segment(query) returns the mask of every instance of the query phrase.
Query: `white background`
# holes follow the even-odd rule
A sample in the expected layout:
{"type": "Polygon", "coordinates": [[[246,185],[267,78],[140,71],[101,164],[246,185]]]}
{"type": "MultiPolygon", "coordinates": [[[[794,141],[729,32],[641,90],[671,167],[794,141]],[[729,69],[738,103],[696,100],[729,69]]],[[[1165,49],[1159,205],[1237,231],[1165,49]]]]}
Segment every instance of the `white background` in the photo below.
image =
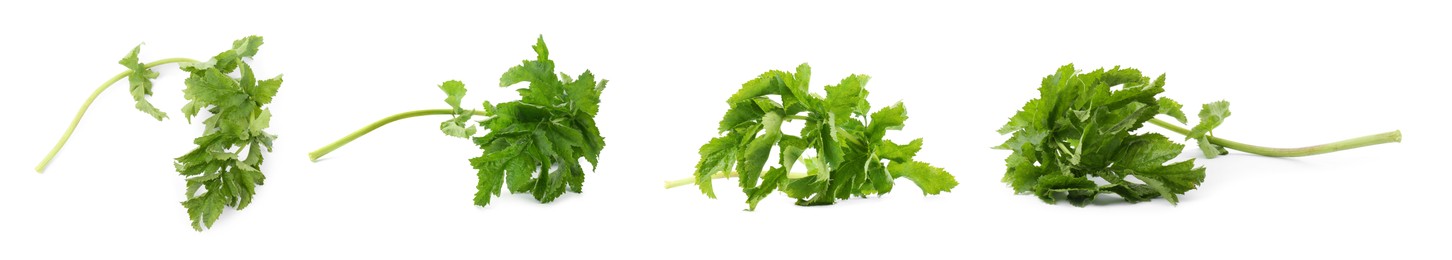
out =
{"type": "MultiPolygon", "coordinates": [[[[255,259],[262,257],[392,258],[611,257],[722,259],[836,256],[851,258],[917,257],[1262,258],[1447,258],[1449,226],[1446,113],[1452,18],[1445,3],[1374,1],[1358,3],[1246,1],[1203,4],[1150,2],[1015,2],[1010,4],[741,2],[727,4],[538,2],[474,4],[233,1],[224,2],[12,1],[0,5],[0,78],[4,78],[0,154],[0,259],[142,256],[162,258],[255,259]],[[1272,159],[1238,153],[1200,163],[1209,169],[1204,184],[1172,206],[1163,200],[1137,204],[1112,203],[1084,208],[1044,204],[1032,196],[1016,195],[1000,181],[1006,151],[986,149],[1006,138],[993,132],[1030,97],[1042,77],[1071,61],[1084,70],[1121,64],[1168,75],[1167,95],[1184,103],[1192,118],[1203,102],[1230,100],[1234,114],[1216,133],[1225,138],[1270,146],[1303,146],[1401,128],[1405,142],[1306,158],[1272,159]],[[755,212],[745,212],[744,196],[728,181],[717,181],[719,200],[708,199],[691,186],[664,191],[661,181],[689,176],[697,160],[696,149],[713,136],[727,99],[742,83],[769,69],[791,69],[804,61],[813,65],[815,91],[852,73],[869,74],[873,109],[903,100],[912,118],[894,140],[927,139],[918,159],[948,169],[961,184],[950,194],[925,198],[905,179],[892,194],[822,207],[797,207],[780,192],[766,199],[755,212]],[[470,204],[477,176],[465,161],[480,153],[469,141],[443,136],[436,127],[443,117],[415,118],[386,126],[313,163],[306,153],[383,116],[408,110],[445,107],[438,83],[455,78],[471,86],[465,104],[516,99],[513,90],[494,87],[503,70],[533,56],[529,46],[543,33],[560,71],[576,75],[587,68],[609,81],[597,122],[608,143],[597,171],[588,174],[584,194],[570,194],[543,206],[527,195],[505,195],[485,209],[470,204]],[[191,149],[201,129],[180,117],[184,72],[162,65],[152,101],[173,116],[160,123],[133,109],[124,81],[102,95],[45,175],[31,170],[62,132],[79,104],[101,82],[124,68],[114,63],[139,42],[143,61],[174,57],[206,58],[230,47],[232,39],[263,34],[266,43],[252,64],[262,78],[285,73],[270,131],[280,136],[264,168],[268,178],[249,209],[226,212],[209,232],[192,232],[181,202],[184,184],[169,161],[191,149]]],[[[1200,152],[1191,145],[1182,157],[1193,158],[1200,152]]]]}

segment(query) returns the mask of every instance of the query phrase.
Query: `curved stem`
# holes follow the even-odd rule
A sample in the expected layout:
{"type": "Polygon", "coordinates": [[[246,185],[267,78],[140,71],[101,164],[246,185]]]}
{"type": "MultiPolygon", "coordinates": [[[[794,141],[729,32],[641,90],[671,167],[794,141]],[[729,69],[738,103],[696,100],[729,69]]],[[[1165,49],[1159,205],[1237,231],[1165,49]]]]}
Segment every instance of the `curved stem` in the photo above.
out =
{"type": "MultiPolygon", "coordinates": [[[[1278,148],[1258,146],[1242,143],[1212,136],[1210,138],[1210,142],[1227,148],[1269,157],[1297,157],[1315,155],[1386,143],[1400,142],[1402,137],[1401,131],[1394,131],[1358,137],[1330,143],[1297,148],[1278,148]]],[[[1183,135],[1188,134],[1190,130],[1175,124],[1157,119],[1152,119],[1148,122],[1183,135]]]]}
{"type": "MultiPolygon", "coordinates": [[[[129,69],[117,74],[105,82],[92,93],[85,101],[77,112],[70,124],[60,139],[56,144],[35,168],[37,173],[42,173],[52,159],[56,156],[59,151],[65,144],[74,131],[83,116],[93,102],[102,92],[121,79],[125,78],[133,72],[129,69]]],[[[159,60],[144,64],[144,68],[150,68],[161,65],[173,63],[197,63],[197,60],[186,58],[169,58],[159,60]]]]}
{"type": "MultiPolygon", "coordinates": [[[[430,115],[453,115],[453,109],[425,109],[400,113],[386,117],[355,131],[332,143],[318,149],[308,154],[311,161],[315,161],[319,158],[364,135],[382,126],[392,122],[407,118],[430,115]]],[[[480,113],[472,113],[476,116],[484,116],[480,113]]]]}
{"type": "MultiPolygon", "coordinates": [[[[665,181],[665,188],[668,189],[695,183],[695,177],[685,178],[665,181]]],[[[738,177],[737,172],[734,171],[730,172],[719,172],[712,175],[712,179],[718,179],[734,177],[738,177]]],[[[809,174],[801,172],[792,172],[787,175],[787,179],[795,179],[804,178],[810,176],[809,174]]]]}

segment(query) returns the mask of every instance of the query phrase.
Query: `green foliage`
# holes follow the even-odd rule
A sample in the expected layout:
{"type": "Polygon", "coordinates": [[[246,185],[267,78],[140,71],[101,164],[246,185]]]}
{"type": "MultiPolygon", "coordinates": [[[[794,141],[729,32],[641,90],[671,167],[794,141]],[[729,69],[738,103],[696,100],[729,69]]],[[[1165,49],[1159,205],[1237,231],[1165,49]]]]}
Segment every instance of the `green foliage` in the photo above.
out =
{"type": "MultiPolygon", "coordinates": [[[[1178,203],[1178,196],[1197,187],[1204,179],[1204,167],[1194,167],[1194,159],[1170,163],[1184,147],[1159,134],[1131,133],[1158,114],[1168,115],[1184,123],[1186,119],[1179,103],[1157,95],[1164,91],[1164,75],[1152,80],[1133,68],[1102,69],[1080,74],[1070,63],[1042,80],[1039,98],[1031,100],[999,130],[999,134],[1013,134],[1010,138],[996,148],[1014,151],[1006,160],[1007,168],[1003,181],[1011,186],[1019,194],[1034,194],[1050,205],[1062,198],[1077,206],[1087,206],[1098,194],[1113,193],[1130,202],[1142,202],[1161,196],[1172,204],[1178,203]]],[[[1228,115],[1228,103],[1221,101],[1207,105],[1201,116],[1202,136],[1191,137],[1204,140],[1210,130],[1228,115]]],[[[1206,150],[1223,153],[1225,149],[1216,147],[1220,150],[1206,150]]]]}
{"type": "Polygon", "coordinates": [[[712,180],[714,174],[735,172],[740,178],[738,185],[747,196],[748,209],[753,211],[758,202],[778,189],[796,200],[798,205],[830,205],[837,200],[890,193],[896,178],[905,177],[914,182],[927,194],[937,194],[950,190],[957,185],[954,177],[942,169],[912,159],[922,146],[922,139],[917,139],[904,146],[884,139],[887,130],[901,130],[907,118],[906,109],[900,102],[870,114],[865,85],[870,77],[863,75],[852,75],[833,85],[826,86],[826,98],[809,92],[810,66],[802,64],[793,72],[773,70],[743,84],[741,89],[726,101],[730,106],[719,125],[720,136],[712,139],[699,149],[701,157],[695,170],[696,184],[708,197],[715,198],[712,180]],[[781,129],[783,122],[795,119],[806,121],[799,134],[784,133],[781,129]],[[790,178],[792,168],[801,159],[807,168],[806,177],[790,178]],[[780,160],[766,169],[770,155],[775,150],[780,160]],[[801,157],[809,149],[817,154],[813,157],[801,157]]]}
{"type": "Polygon", "coordinates": [[[127,77],[130,84],[129,91],[136,102],[135,108],[150,115],[159,121],[167,117],[167,115],[159,109],[154,106],[144,98],[153,94],[151,79],[158,77],[158,73],[147,68],[139,59],[140,45],[137,45],[129,54],[118,62],[129,69],[130,73],[127,77]]]}
{"type": "Polygon", "coordinates": [[[468,120],[472,117],[474,111],[462,109],[460,104],[462,98],[466,92],[465,86],[461,81],[452,80],[445,82],[439,86],[447,95],[445,102],[449,104],[453,110],[454,118],[441,123],[441,129],[446,135],[455,137],[466,138],[473,136],[477,131],[476,127],[468,124],[468,120]]]}
{"type": "Polygon", "coordinates": [[[1204,104],[1200,113],[1199,112],[1200,123],[1191,129],[1191,132],[1186,135],[1186,140],[1195,139],[1206,157],[1213,158],[1223,155],[1228,154],[1228,150],[1223,147],[1213,144],[1208,140],[1214,135],[1210,132],[1222,123],[1226,117],[1230,116],[1229,105],[1228,101],[1218,101],[1204,104]]]}
{"type": "Polygon", "coordinates": [[[489,118],[477,123],[489,132],[482,136],[474,137],[475,127],[467,124],[474,111],[462,110],[459,103],[465,92],[463,83],[449,80],[439,87],[449,96],[445,101],[454,109],[454,118],[444,122],[441,128],[446,135],[471,138],[483,151],[481,156],[470,159],[471,165],[478,170],[479,180],[474,200],[476,205],[485,206],[506,187],[512,193],[530,193],[541,203],[551,202],[567,191],[578,193],[582,191],[584,172],[580,162],[581,157],[591,164],[593,170],[598,163],[599,155],[605,144],[594,121],[607,80],[597,80],[589,70],[575,78],[554,72],[554,62],[548,59],[548,51],[541,36],[533,47],[538,55],[536,60],[526,60],[520,65],[511,68],[501,76],[500,87],[507,87],[523,82],[529,82],[527,87],[518,89],[521,100],[497,104],[484,103],[481,115],[489,118]]]}
{"type": "MultiPolygon", "coordinates": [[[[210,228],[227,206],[241,210],[250,204],[258,186],[266,179],[260,169],[263,161],[264,149],[270,153],[275,136],[265,131],[273,114],[264,107],[271,102],[282,83],[281,77],[257,81],[251,68],[243,58],[251,58],[263,42],[260,36],[250,36],[234,42],[233,49],[225,51],[205,62],[185,65],[181,68],[191,74],[185,81],[184,97],[190,101],[181,109],[189,121],[204,109],[212,115],[202,121],[205,127],[204,135],[193,140],[197,148],[175,159],[176,171],[187,177],[186,201],[181,203],[186,207],[194,229],[201,231],[203,227],[210,228]],[[229,76],[236,71],[240,78],[229,76]]],[[[133,94],[137,85],[133,77],[133,94]]]]}

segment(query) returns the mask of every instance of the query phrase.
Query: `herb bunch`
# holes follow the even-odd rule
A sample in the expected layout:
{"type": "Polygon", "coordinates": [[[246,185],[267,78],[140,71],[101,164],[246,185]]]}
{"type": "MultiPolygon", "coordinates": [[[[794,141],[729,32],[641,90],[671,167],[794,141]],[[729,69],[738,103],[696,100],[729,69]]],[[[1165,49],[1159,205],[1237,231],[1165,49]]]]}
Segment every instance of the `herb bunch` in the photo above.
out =
{"type": "Polygon", "coordinates": [[[184,97],[189,101],[181,110],[189,122],[203,110],[208,111],[211,115],[203,119],[204,135],[193,140],[198,147],[173,161],[177,172],[187,177],[186,200],[180,204],[186,208],[194,229],[198,231],[211,227],[226,207],[243,209],[251,203],[257,186],[262,185],[265,178],[261,170],[265,150],[270,152],[276,136],[265,132],[269,125],[271,113],[265,106],[271,103],[283,81],[280,76],[259,81],[246,61],[256,55],[264,39],[259,36],[250,36],[234,41],[231,49],[222,52],[205,61],[183,58],[174,58],[142,63],[139,58],[140,46],[136,47],[119,62],[128,69],[105,83],[88,98],[58,143],[35,169],[40,173],[64,145],[89,106],[102,91],[122,78],[127,78],[130,84],[130,92],[136,103],[135,107],[157,120],[168,118],[167,114],[151,104],[146,98],[153,93],[151,80],[160,74],[150,69],[163,64],[178,63],[181,70],[190,74],[185,83],[184,97]]]}
{"type": "Polygon", "coordinates": [[[730,107],[719,124],[718,130],[721,135],[712,139],[699,149],[701,158],[697,165],[694,178],[666,183],[668,188],[694,182],[706,196],[715,198],[712,178],[739,177],[738,185],[747,196],[748,210],[753,210],[760,201],[778,189],[797,201],[797,206],[829,205],[843,199],[886,194],[892,190],[895,178],[904,177],[916,183],[927,196],[951,190],[957,183],[953,176],[944,170],[913,159],[923,144],[921,137],[902,145],[884,138],[888,130],[901,130],[908,117],[906,109],[901,102],[870,113],[865,86],[869,78],[865,75],[852,75],[841,80],[839,84],[826,86],[826,98],[809,92],[810,67],[804,63],[793,72],[773,70],[743,84],[741,89],[727,100],[730,107]],[[782,123],[801,119],[805,124],[798,136],[782,132],[782,123]],[[805,163],[806,173],[791,173],[798,159],[805,163]],[[773,149],[777,151],[779,161],[773,166],[765,168],[773,149]],[[806,150],[814,150],[817,156],[801,157],[806,150]]]}
{"type": "Polygon", "coordinates": [[[1031,194],[1052,205],[1062,198],[1076,206],[1087,206],[1097,195],[1111,193],[1133,203],[1164,197],[1170,204],[1178,204],[1180,195],[1199,186],[1205,180],[1205,168],[1195,166],[1194,159],[1171,162],[1185,147],[1158,133],[1135,133],[1146,123],[1154,124],[1184,135],[1186,140],[1194,139],[1208,159],[1229,153],[1227,148],[1272,157],[1305,156],[1385,143],[1401,141],[1401,132],[1395,131],[1302,148],[1271,148],[1245,144],[1216,137],[1213,132],[1230,114],[1228,101],[1217,101],[1203,105],[1199,115],[1200,122],[1190,130],[1154,117],[1164,114],[1185,125],[1188,121],[1181,104],[1169,98],[1157,96],[1164,91],[1165,79],[1163,74],[1152,81],[1133,68],[1100,69],[1081,74],[1070,63],[1042,80],[1039,97],[1028,102],[998,132],[1012,136],[996,148],[1013,151],[1006,160],[1007,170],[1003,179],[1016,193],[1031,194]]]}
{"type": "Polygon", "coordinates": [[[480,109],[463,109],[461,101],[467,90],[463,82],[453,80],[444,82],[439,87],[448,96],[445,100],[450,108],[411,111],[384,118],[308,155],[314,160],[387,123],[405,118],[426,115],[448,115],[452,117],[440,124],[440,130],[448,136],[470,139],[482,149],[482,155],[469,160],[471,166],[477,170],[478,180],[474,205],[485,206],[506,187],[512,193],[529,193],[542,203],[549,203],[567,191],[581,193],[585,175],[580,160],[585,159],[594,168],[605,145],[594,120],[599,108],[600,96],[606,86],[607,80],[598,79],[588,70],[576,77],[561,73],[557,74],[544,41],[541,36],[533,47],[538,57],[534,60],[526,60],[520,65],[510,68],[501,76],[500,87],[507,87],[528,81],[528,87],[517,89],[521,100],[495,104],[485,101],[480,109]],[[475,136],[481,127],[488,132],[481,136],[475,136]],[[469,121],[477,116],[486,118],[479,121],[469,121]]]}

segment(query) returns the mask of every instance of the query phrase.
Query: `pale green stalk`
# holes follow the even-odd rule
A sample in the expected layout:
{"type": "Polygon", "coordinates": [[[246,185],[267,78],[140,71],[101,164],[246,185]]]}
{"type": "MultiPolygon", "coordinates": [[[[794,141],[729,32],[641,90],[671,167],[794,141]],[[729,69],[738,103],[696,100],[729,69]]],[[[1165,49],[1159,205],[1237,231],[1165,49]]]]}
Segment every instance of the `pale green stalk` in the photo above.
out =
{"type": "MultiPolygon", "coordinates": [[[[105,82],[92,93],[85,101],[77,112],[70,124],[60,139],[56,144],[35,168],[37,173],[42,173],[51,161],[63,147],[72,134],[89,107],[93,102],[102,92],[121,79],[125,78],[133,72],[129,69],[118,74],[105,82]]],[[[195,60],[186,58],[170,58],[155,61],[144,64],[144,68],[150,68],[164,64],[175,63],[199,63],[195,60]]]]}

